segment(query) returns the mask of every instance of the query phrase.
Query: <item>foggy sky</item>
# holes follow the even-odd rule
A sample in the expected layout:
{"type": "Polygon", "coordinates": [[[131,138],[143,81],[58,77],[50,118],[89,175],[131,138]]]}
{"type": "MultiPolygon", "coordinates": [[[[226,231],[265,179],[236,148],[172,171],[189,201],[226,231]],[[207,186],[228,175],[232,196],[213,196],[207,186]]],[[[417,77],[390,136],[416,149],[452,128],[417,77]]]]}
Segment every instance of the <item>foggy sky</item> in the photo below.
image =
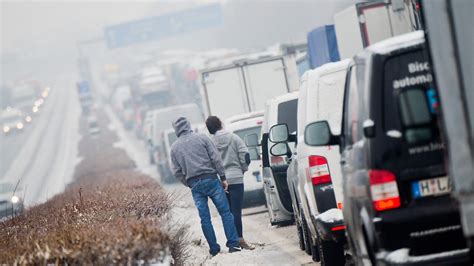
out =
{"type": "MultiPolygon", "coordinates": [[[[105,26],[154,16],[213,2],[209,1],[192,2],[188,1],[81,1],[34,1],[24,2],[2,1],[0,5],[1,11],[1,55],[3,75],[19,72],[33,72],[66,64],[73,66],[77,56],[76,42],[102,36],[105,26]]],[[[185,48],[189,49],[238,48],[264,47],[278,42],[283,43],[304,41],[307,32],[320,25],[332,23],[333,14],[349,5],[353,0],[322,0],[286,1],[230,0],[228,1],[218,1],[223,5],[224,22],[222,26],[157,42],[150,43],[162,50],[185,48]]]]}

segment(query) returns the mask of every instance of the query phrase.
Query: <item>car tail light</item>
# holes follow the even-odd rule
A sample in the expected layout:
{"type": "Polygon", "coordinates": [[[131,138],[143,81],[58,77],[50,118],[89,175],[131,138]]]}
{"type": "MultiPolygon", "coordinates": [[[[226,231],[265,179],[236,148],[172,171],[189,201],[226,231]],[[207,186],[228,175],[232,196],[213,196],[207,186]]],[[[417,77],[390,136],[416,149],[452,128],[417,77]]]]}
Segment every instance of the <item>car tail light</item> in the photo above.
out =
{"type": "Polygon", "coordinates": [[[346,228],[346,226],[344,225],[340,225],[342,226],[336,226],[331,228],[331,231],[336,231],[345,230],[346,228]]]}
{"type": "Polygon", "coordinates": [[[395,175],[392,172],[384,170],[370,170],[369,173],[370,185],[370,189],[374,206],[377,211],[382,211],[397,208],[401,206],[400,198],[395,175]]]}
{"type": "Polygon", "coordinates": [[[285,160],[283,156],[270,156],[270,160],[272,165],[280,165],[285,164],[285,160]]]}
{"type": "Polygon", "coordinates": [[[312,181],[313,185],[318,185],[327,183],[331,183],[331,178],[327,161],[325,157],[319,156],[310,156],[308,157],[309,163],[309,175],[312,181]]]}

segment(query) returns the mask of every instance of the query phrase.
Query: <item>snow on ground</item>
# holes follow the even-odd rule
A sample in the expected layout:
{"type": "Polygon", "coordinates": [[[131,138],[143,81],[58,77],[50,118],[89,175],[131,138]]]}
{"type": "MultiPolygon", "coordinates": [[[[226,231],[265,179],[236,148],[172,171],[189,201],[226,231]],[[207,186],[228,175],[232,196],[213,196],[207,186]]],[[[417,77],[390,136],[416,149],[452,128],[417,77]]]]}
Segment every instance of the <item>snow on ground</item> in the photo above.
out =
{"type": "Polygon", "coordinates": [[[450,257],[467,254],[469,251],[469,249],[462,249],[443,252],[433,254],[417,256],[410,256],[409,253],[410,250],[407,248],[403,248],[391,252],[386,254],[382,254],[378,256],[385,257],[386,261],[391,263],[398,264],[415,263],[431,261],[437,259],[450,257]]]}
{"type": "MultiPolygon", "coordinates": [[[[226,240],[221,220],[215,208],[211,202],[212,219],[218,241],[221,246],[221,253],[214,257],[209,256],[208,246],[201,229],[198,213],[193,203],[190,189],[180,184],[165,185],[165,189],[178,196],[177,206],[173,211],[177,223],[183,223],[189,226],[191,241],[189,264],[212,265],[316,265],[309,256],[299,249],[295,226],[275,227],[270,226],[268,214],[265,207],[261,206],[245,209],[243,214],[244,238],[248,241],[256,245],[256,249],[251,251],[247,250],[235,253],[229,253],[225,245],[226,240]]],[[[125,131],[117,118],[107,106],[106,111],[111,121],[109,128],[116,130],[120,140],[116,145],[126,150],[128,154],[135,162],[139,171],[150,175],[158,180],[158,175],[155,167],[149,164],[147,152],[142,141],[137,140],[130,132],[125,131]]]]}

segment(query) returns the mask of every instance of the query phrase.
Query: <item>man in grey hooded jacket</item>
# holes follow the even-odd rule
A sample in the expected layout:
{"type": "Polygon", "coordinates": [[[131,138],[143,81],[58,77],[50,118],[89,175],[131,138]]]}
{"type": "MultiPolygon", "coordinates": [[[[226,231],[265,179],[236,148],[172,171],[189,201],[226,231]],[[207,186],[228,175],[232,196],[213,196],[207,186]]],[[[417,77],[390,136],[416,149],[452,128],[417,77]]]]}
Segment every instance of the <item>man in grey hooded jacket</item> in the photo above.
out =
{"type": "Polygon", "coordinates": [[[226,179],[225,172],[220,156],[215,145],[206,135],[194,133],[188,120],[183,117],[179,117],[173,124],[178,139],[172,144],[170,154],[174,176],[185,185],[191,188],[193,199],[198,210],[201,221],[201,226],[206,239],[210,247],[209,251],[212,256],[217,255],[220,251],[220,247],[217,242],[211,219],[208,203],[210,197],[221,216],[227,241],[226,245],[229,249],[229,252],[241,251],[238,235],[234,223],[234,218],[229,208],[225,193],[228,187],[226,179]]]}
{"type": "Polygon", "coordinates": [[[250,162],[250,157],[248,149],[242,139],[236,134],[223,129],[222,123],[218,117],[214,116],[209,116],[206,121],[206,125],[210,133],[211,133],[213,142],[215,143],[220,154],[224,165],[226,178],[227,178],[229,185],[227,196],[231,211],[234,217],[234,221],[240,240],[240,244],[241,248],[253,250],[255,246],[247,242],[243,237],[242,213],[244,192],[244,174],[248,169],[250,162]]]}

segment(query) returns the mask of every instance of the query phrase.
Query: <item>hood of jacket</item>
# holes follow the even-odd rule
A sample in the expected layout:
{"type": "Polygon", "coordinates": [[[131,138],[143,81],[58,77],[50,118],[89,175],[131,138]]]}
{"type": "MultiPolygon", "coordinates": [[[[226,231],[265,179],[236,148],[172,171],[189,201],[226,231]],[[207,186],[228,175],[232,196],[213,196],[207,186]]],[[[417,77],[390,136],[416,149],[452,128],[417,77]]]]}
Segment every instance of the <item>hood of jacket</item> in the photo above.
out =
{"type": "Polygon", "coordinates": [[[179,117],[176,121],[172,123],[172,125],[174,129],[177,136],[179,137],[184,134],[186,134],[192,132],[191,125],[189,121],[184,117],[179,117]]]}
{"type": "Polygon", "coordinates": [[[220,150],[224,149],[228,147],[229,147],[230,143],[232,139],[232,135],[231,132],[224,130],[220,130],[216,132],[214,136],[212,136],[217,148],[220,150]]]}

